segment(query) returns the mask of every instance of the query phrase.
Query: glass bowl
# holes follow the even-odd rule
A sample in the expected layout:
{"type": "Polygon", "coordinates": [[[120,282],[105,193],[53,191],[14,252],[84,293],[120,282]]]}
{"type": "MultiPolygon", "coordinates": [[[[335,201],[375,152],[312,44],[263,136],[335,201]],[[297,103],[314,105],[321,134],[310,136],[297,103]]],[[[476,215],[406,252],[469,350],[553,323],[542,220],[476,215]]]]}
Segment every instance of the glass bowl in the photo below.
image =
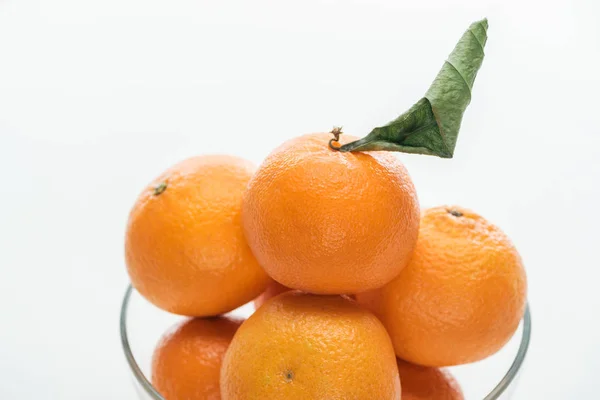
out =
{"type": "MultiPolygon", "coordinates": [[[[129,285],[123,300],[120,318],[120,331],[123,350],[134,379],[133,380],[140,400],[165,400],[162,396],[155,390],[149,380],[152,355],[156,344],[165,331],[178,321],[185,318],[162,311],[149,303],[134,289],[129,285]]],[[[448,368],[460,384],[467,400],[482,400],[509,399],[513,393],[527,353],[531,334],[531,319],[528,305],[525,314],[516,332],[508,343],[496,354],[484,360],[470,364],[448,368]]],[[[247,318],[254,310],[252,304],[247,304],[232,312],[231,315],[247,318]]]]}

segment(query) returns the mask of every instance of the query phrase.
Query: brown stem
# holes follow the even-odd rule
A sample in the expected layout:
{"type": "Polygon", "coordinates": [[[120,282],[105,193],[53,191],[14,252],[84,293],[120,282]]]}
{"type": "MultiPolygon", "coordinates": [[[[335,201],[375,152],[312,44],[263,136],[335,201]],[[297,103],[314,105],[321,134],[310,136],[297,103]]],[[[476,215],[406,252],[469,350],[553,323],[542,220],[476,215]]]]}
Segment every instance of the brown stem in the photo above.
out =
{"type": "Polygon", "coordinates": [[[334,150],[339,151],[339,150],[341,146],[334,146],[333,143],[335,142],[339,144],[339,140],[340,136],[343,132],[342,131],[342,127],[334,127],[330,133],[333,134],[334,138],[332,138],[329,142],[329,147],[334,150]]]}
{"type": "Polygon", "coordinates": [[[447,209],[447,212],[456,217],[462,217],[463,215],[463,213],[455,209],[447,209]]]}
{"type": "Polygon", "coordinates": [[[154,196],[157,196],[161,194],[165,191],[167,187],[167,183],[166,182],[162,182],[160,183],[154,187],[154,193],[153,191],[154,196]]]}

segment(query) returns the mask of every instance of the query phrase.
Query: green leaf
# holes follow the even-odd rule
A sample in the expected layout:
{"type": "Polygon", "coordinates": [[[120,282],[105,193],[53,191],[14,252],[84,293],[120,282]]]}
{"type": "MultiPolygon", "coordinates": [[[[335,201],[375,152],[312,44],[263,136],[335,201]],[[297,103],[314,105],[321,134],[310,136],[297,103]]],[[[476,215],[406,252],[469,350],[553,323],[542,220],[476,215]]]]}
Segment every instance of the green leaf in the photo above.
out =
{"type": "Polygon", "coordinates": [[[388,124],[374,129],[364,138],[341,146],[339,151],[395,151],[439,156],[445,158],[452,158],[454,151],[463,115],[471,99],[471,93],[475,78],[484,58],[484,49],[487,39],[487,18],[472,24],[462,36],[423,98],[413,105],[410,109],[388,124]]]}

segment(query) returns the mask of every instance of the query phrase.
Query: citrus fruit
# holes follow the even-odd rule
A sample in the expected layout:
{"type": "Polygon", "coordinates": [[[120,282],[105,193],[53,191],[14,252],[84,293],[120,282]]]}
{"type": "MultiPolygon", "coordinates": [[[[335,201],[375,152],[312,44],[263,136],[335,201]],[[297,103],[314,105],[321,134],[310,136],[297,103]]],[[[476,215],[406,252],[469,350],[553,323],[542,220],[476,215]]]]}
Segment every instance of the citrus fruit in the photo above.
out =
{"type": "Polygon", "coordinates": [[[270,299],[280,294],[291,290],[291,289],[273,280],[269,284],[264,292],[257,297],[254,302],[255,309],[258,309],[263,304],[270,299]]]}
{"type": "Polygon", "coordinates": [[[320,296],[293,291],[281,294],[265,303],[240,327],[224,357],[221,372],[221,395],[224,400],[253,399],[374,399],[383,400],[400,399],[400,382],[393,348],[385,329],[376,317],[348,298],[340,296],[320,296]]]}
{"type": "Polygon", "coordinates": [[[244,238],[240,217],[242,195],[254,170],[252,164],[242,159],[229,156],[201,156],[188,159],[172,167],[156,179],[141,193],[130,214],[127,227],[125,249],[127,269],[133,285],[144,297],[157,306],[172,313],[191,316],[210,316],[230,311],[252,300],[265,289],[269,279],[257,262],[244,238]]]}
{"type": "MultiPolygon", "coordinates": [[[[259,262],[270,276],[282,284],[291,288],[319,294],[348,294],[380,287],[395,277],[408,262],[417,238],[419,219],[419,208],[414,186],[403,164],[393,155],[385,152],[361,153],[346,153],[333,150],[327,145],[332,134],[322,133],[302,136],[288,141],[275,150],[267,157],[251,180],[244,196],[242,211],[243,226],[248,242],[259,262]]],[[[354,139],[348,136],[341,139],[348,141],[354,139]]]]}
{"type": "Polygon", "coordinates": [[[416,364],[431,366],[449,366],[477,361],[493,354],[507,342],[515,331],[524,312],[526,300],[526,277],[520,256],[510,240],[500,229],[473,212],[459,207],[444,206],[425,210],[422,216],[418,241],[410,263],[394,280],[381,289],[357,295],[357,300],[378,315],[386,327],[392,339],[396,353],[401,358],[416,364]]]}
{"type": "Polygon", "coordinates": [[[151,379],[153,385],[166,400],[202,400],[209,399],[216,400],[220,399],[220,392],[219,383],[221,363],[226,350],[241,322],[224,316],[204,319],[190,319],[178,324],[161,338],[153,354],[151,379]]]}
{"type": "Polygon", "coordinates": [[[402,385],[402,400],[465,400],[459,384],[449,372],[438,368],[420,366],[398,359],[398,368],[402,385]]]}

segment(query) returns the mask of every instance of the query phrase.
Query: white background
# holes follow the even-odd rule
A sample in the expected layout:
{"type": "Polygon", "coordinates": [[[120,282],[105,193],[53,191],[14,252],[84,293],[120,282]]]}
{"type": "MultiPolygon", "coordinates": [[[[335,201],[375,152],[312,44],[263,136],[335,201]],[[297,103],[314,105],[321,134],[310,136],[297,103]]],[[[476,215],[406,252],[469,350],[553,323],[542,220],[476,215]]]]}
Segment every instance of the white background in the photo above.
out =
{"type": "Polygon", "coordinates": [[[471,207],[502,227],[513,238],[527,265],[534,326],[533,342],[516,399],[587,399],[598,398],[600,361],[599,285],[600,125],[600,8],[595,1],[397,1],[220,1],[140,0],[66,1],[0,0],[0,399],[130,399],[134,396],[118,338],[118,311],[127,280],[123,260],[123,232],[129,208],[143,185],[172,163],[198,153],[228,152],[259,162],[275,146],[292,136],[342,125],[346,132],[362,135],[399,114],[421,97],[460,35],[472,21],[488,16],[490,23],[487,55],[475,85],[472,104],[467,111],[454,160],[401,154],[412,175],[424,206],[453,203],[471,207]]]}

